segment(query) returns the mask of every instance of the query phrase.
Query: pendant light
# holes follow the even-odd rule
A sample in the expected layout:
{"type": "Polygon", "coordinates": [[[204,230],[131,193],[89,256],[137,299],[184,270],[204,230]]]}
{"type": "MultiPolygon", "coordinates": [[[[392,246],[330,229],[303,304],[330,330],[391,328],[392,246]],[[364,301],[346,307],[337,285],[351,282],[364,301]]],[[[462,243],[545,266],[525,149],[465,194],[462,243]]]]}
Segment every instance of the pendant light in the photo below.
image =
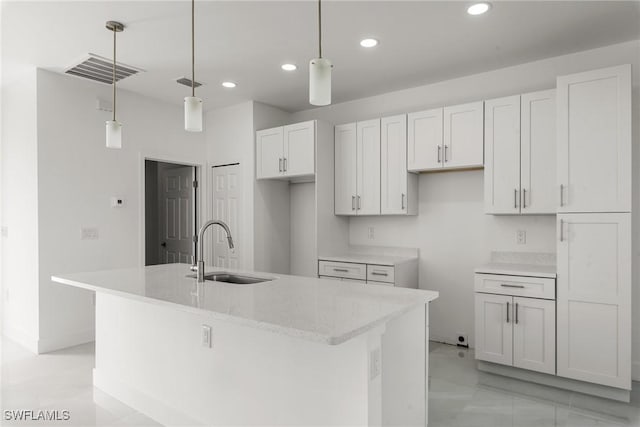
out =
{"type": "Polygon", "coordinates": [[[191,0],[191,18],[192,58],[192,95],[184,98],[184,107],[185,129],[186,131],[195,132],[202,132],[202,122],[203,108],[202,99],[195,96],[195,0],[191,0]]]}
{"type": "Polygon", "coordinates": [[[310,104],[317,106],[325,106],[331,104],[331,74],[333,66],[330,60],[322,57],[322,55],[321,0],[318,0],[318,28],[319,54],[318,58],[310,60],[310,67],[309,100],[310,104]]]}
{"type": "Polygon", "coordinates": [[[116,33],[124,31],[124,25],[115,21],[108,21],[106,24],[106,28],[113,33],[113,65],[112,69],[113,77],[112,83],[113,89],[113,116],[112,120],[106,121],[106,147],[109,148],[120,149],[122,146],[122,124],[116,120],[116,33]]]}

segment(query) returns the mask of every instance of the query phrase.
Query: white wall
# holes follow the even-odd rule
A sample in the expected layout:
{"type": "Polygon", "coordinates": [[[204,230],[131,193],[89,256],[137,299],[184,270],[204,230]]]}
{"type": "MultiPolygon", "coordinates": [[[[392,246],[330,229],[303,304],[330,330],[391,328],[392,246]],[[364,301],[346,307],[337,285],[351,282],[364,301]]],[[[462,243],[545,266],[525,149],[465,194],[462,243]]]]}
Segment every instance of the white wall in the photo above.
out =
{"type": "MultiPolygon", "coordinates": [[[[483,176],[481,171],[421,174],[420,179],[420,215],[416,218],[354,218],[350,220],[350,243],[388,246],[416,246],[420,248],[420,287],[441,291],[441,296],[431,307],[431,333],[436,338],[451,341],[459,331],[473,335],[472,274],[474,267],[487,261],[491,250],[543,251],[555,252],[554,217],[492,217],[483,214],[483,176]],[[519,229],[527,230],[527,245],[515,245],[515,232],[519,229]],[[366,231],[369,226],[375,227],[375,240],[367,240],[366,231]]],[[[634,325],[640,325],[640,287],[638,271],[640,264],[640,197],[638,184],[640,177],[640,133],[639,129],[640,41],[633,41],[592,50],[543,60],[423,86],[296,113],[292,115],[292,122],[319,119],[336,124],[509,95],[555,87],[556,76],[625,63],[633,63],[634,107],[633,115],[634,173],[633,231],[634,251],[634,325]]],[[[634,378],[640,379],[640,328],[633,328],[634,378]]]]}
{"type": "Polygon", "coordinates": [[[38,124],[38,213],[40,270],[39,275],[40,330],[38,349],[43,352],[92,340],[94,328],[94,311],[91,293],[51,282],[51,274],[118,268],[144,265],[143,188],[144,157],[191,164],[203,163],[206,154],[204,134],[184,132],[181,107],[162,103],[124,90],[118,93],[118,118],[123,124],[123,147],[120,151],[105,148],[105,122],[111,114],[95,108],[96,97],[110,99],[111,87],[38,69],[38,92],[37,96],[38,124]],[[87,226],[99,229],[99,240],[80,240],[80,229],[87,226]],[[110,196],[119,196],[125,199],[124,208],[110,208],[110,196]]]}
{"type": "Polygon", "coordinates": [[[317,277],[317,257],[316,244],[317,240],[316,231],[316,183],[297,183],[289,185],[290,195],[290,274],[295,275],[313,277],[317,277]]]}
{"type": "Polygon", "coordinates": [[[32,67],[21,67],[4,59],[1,91],[2,97],[1,169],[2,173],[2,226],[6,233],[2,238],[2,270],[3,302],[2,319],[3,333],[7,336],[33,351],[37,351],[39,329],[38,324],[38,196],[38,154],[37,150],[36,69],[32,67]]]}

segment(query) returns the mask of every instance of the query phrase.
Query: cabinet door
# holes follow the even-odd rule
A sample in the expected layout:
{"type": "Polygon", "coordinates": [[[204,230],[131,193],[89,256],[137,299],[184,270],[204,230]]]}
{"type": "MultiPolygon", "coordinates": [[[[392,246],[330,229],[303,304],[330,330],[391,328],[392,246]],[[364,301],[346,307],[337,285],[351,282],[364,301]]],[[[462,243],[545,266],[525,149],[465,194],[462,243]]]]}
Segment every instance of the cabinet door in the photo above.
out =
{"type": "Polygon", "coordinates": [[[484,187],[485,213],[498,214],[516,214],[520,212],[520,95],[485,101],[485,143],[486,150],[484,176],[484,187]]]}
{"type": "Polygon", "coordinates": [[[512,334],[513,316],[513,297],[509,296],[477,293],[475,295],[475,325],[476,359],[507,365],[512,365],[513,359],[513,338],[512,334]]]}
{"type": "Polygon", "coordinates": [[[554,375],[556,370],[555,362],[556,354],[555,344],[556,340],[555,301],[530,298],[514,297],[513,344],[513,366],[554,375]]]}
{"type": "Polygon", "coordinates": [[[276,128],[258,131],[256,133],[256,160],[257,168],[256,175],[257,179],[279,177],[282,175],[283,165],[283,127],[276,128]]]}
{"type": "Polygon", "coordinates": [[[627,389],[631,387],[631,213],[616,214],[606,213],[586,214],[558,214],[558,227],[557,328],[557,372],[559,376],[627,389]]]}
{"type": "Polygon", "coordinates": [[[284,126],[284,152],[283,169],[286,176],[314,175],[315,171],[315,121],[308,121],[306,122],[284,126]]]}
{"type": "Polygon", "coordinates": [[[357,198],[356,202],[358,215],[380,215],[380,119],[376,119],[357,123],[357,198]]]}
{"type": "Polygon", "coordinates": [[[442,155],[443,135],[443,108],[436,109],[420,112],[412,113],[408,115],[408,133],[407,137],[408,153],[408,170],[413,172],[440,169],[443,167],[442,155]]]}
{"type": "Polygon", "coordinates": [[[479,167],[483,166],[484,155],[483,130],[483,102],[472,103],[444,108],[444,135],[443,160],[445,168],[458,168],[479,167]]]}
{"type": "Polygon", "coordinates": [[[356,143],[356,123],[335,126],[334,137],[335,135],[335,187],[334,191],[335,197],[335,215],[356,215],[356,197],[357,193],[356,182],[356,156],[357,152],[356,143]]]}
{"type": "Polygon", "coordinates": [[[629,212],[631,207],[631,65],[625,65],[616,67],[592,71],[557,78],[558,126],[557,138],[558,148],[558,181],[561,186],[562,198],[558,212],[629,212]]]}
{"type": "Polygon", "coordinates": [[[522,95],[521,126],[521,214],[555,214],[557,201],[556,185],[556,113],[555,102],[556,98],[555,89],[522,95]]]}
{"type": "Polygon", "coordinates": [[[407,161],[407,138],[406,115],[401,115],[381,119],[381,214],[406,214],[408,202],[407,198],[408,194],[407,187],[408,182],[407,161]]]}

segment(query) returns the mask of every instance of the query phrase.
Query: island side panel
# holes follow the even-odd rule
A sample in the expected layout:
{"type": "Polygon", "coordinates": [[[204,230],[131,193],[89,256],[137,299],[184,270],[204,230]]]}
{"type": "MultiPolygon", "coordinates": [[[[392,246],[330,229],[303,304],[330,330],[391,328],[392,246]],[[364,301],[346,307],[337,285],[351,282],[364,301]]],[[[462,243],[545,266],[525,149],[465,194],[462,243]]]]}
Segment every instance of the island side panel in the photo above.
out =
{"type": "Polygon", "coordinates": [[[174,308],[98,293],[96,312],[96,366],[94,374],[95,385],[127,404],[166,425],[176,425],[191,419],[190,424],[255,425],[359,425],[378,424],[379,420],[371,419],[371,403],[380,400],[374,395],[381,392],[369,382],[369,355],[372,342],[380,341],[380,328],[339,345],[322,344],[215,319],[208,316],[184,312],[174,308]],[[201,346],[201,327],[204,323],[212,327],[212,349],[201,346]]]}

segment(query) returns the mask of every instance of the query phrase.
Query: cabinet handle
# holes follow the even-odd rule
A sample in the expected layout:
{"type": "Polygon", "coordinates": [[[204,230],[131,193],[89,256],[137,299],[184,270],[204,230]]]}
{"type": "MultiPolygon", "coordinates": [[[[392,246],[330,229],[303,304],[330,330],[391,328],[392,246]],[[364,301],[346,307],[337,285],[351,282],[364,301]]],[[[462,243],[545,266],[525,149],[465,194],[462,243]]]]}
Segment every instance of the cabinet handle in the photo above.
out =
{"type": "Polygon", "coordinates": [[[284,158],[283,161],[283,171],[286,172],[287,170],[287,158],[284,158]]]}
{"type": "Polygon", "coordinates": [[[518,314],[518,310],[519,306],[518,303],[515,303],[515,324],[517,324],[519,323],[518,314]]]}
{"type": "Polygon", "coordinates": [[[405,194],[403,194],[405,193],[401,194],[401,210],[405,210],[405,194]]]}
{"type": "Polygon", "coordinates": [[[560,242],[563,242],[563,235],[564,221],[562,218],[560,221],[560,242]]]}
{"type": "Polygon", "coordinates": [[[564,188],[563,184],[560,184],[560,207],[563,207],[564,205],[563,196],[564,190],[563,192],[564,188]]]}
{"type": "Polygon", "coordinates": [[[335,269],[332,269],[336,272],[342,272],[347,273],[350,271],[346,269],[333,268],[335,269]]]}
{"type": "Polygon", "coordinates": [[[279,158],[279,172],[283,172],[282,163],[282,158],[279,158]]]}
{"type": "Polygon", "coordinates": [[[517,201],[518,195],[518,190],[516,189],[514,189],[514,208],[517,209],[518,207],[518,199],[517,201]]]}
{"type": "Polygon", "coordinates": [[[447,152],[448,148],[448,145],[444,145],[444,161],[445,163],[448,162],[447,152]]]}
{"type": "Polygon", "coordinates": [[[508,301],[506,304],[506,323],[510,323],[510,319],[509,315],[510,309],[510,304],[508,301]]]}
{"type": "Polygon", "coordinates": [[[371,272],[371,275],[382,276],[388,276],[388,273],[375,272],[371,272]]]}
{"type": "Polygon", "coordinates": [[[525,209],[526,207],[526,189],[522,189],[522,208],[525,209]]]}
{"type": "Polygon", "coordinates": [[[360,210],[361,210],[361,198],[359,194],[357,197],[357,209],[360,210]]]}
{"type": "Polygon", "coordinates": [[[355,198],[357,197],[353,196],[352,197],[352,210],[355,210],[356,209],[355,202],[355,198]]]}
{"type": "Polygon", "coordinates": [[[520,285],[504,284],[499,285],[502,287],[513,288],[525,288],[525,286],[524,285],[520,285]]]}
{"type": "Polygon", "coordinates": [[[441,163],[441,148],[440,144],[437,148],[437,162],[440,163],[441,163]]]}

